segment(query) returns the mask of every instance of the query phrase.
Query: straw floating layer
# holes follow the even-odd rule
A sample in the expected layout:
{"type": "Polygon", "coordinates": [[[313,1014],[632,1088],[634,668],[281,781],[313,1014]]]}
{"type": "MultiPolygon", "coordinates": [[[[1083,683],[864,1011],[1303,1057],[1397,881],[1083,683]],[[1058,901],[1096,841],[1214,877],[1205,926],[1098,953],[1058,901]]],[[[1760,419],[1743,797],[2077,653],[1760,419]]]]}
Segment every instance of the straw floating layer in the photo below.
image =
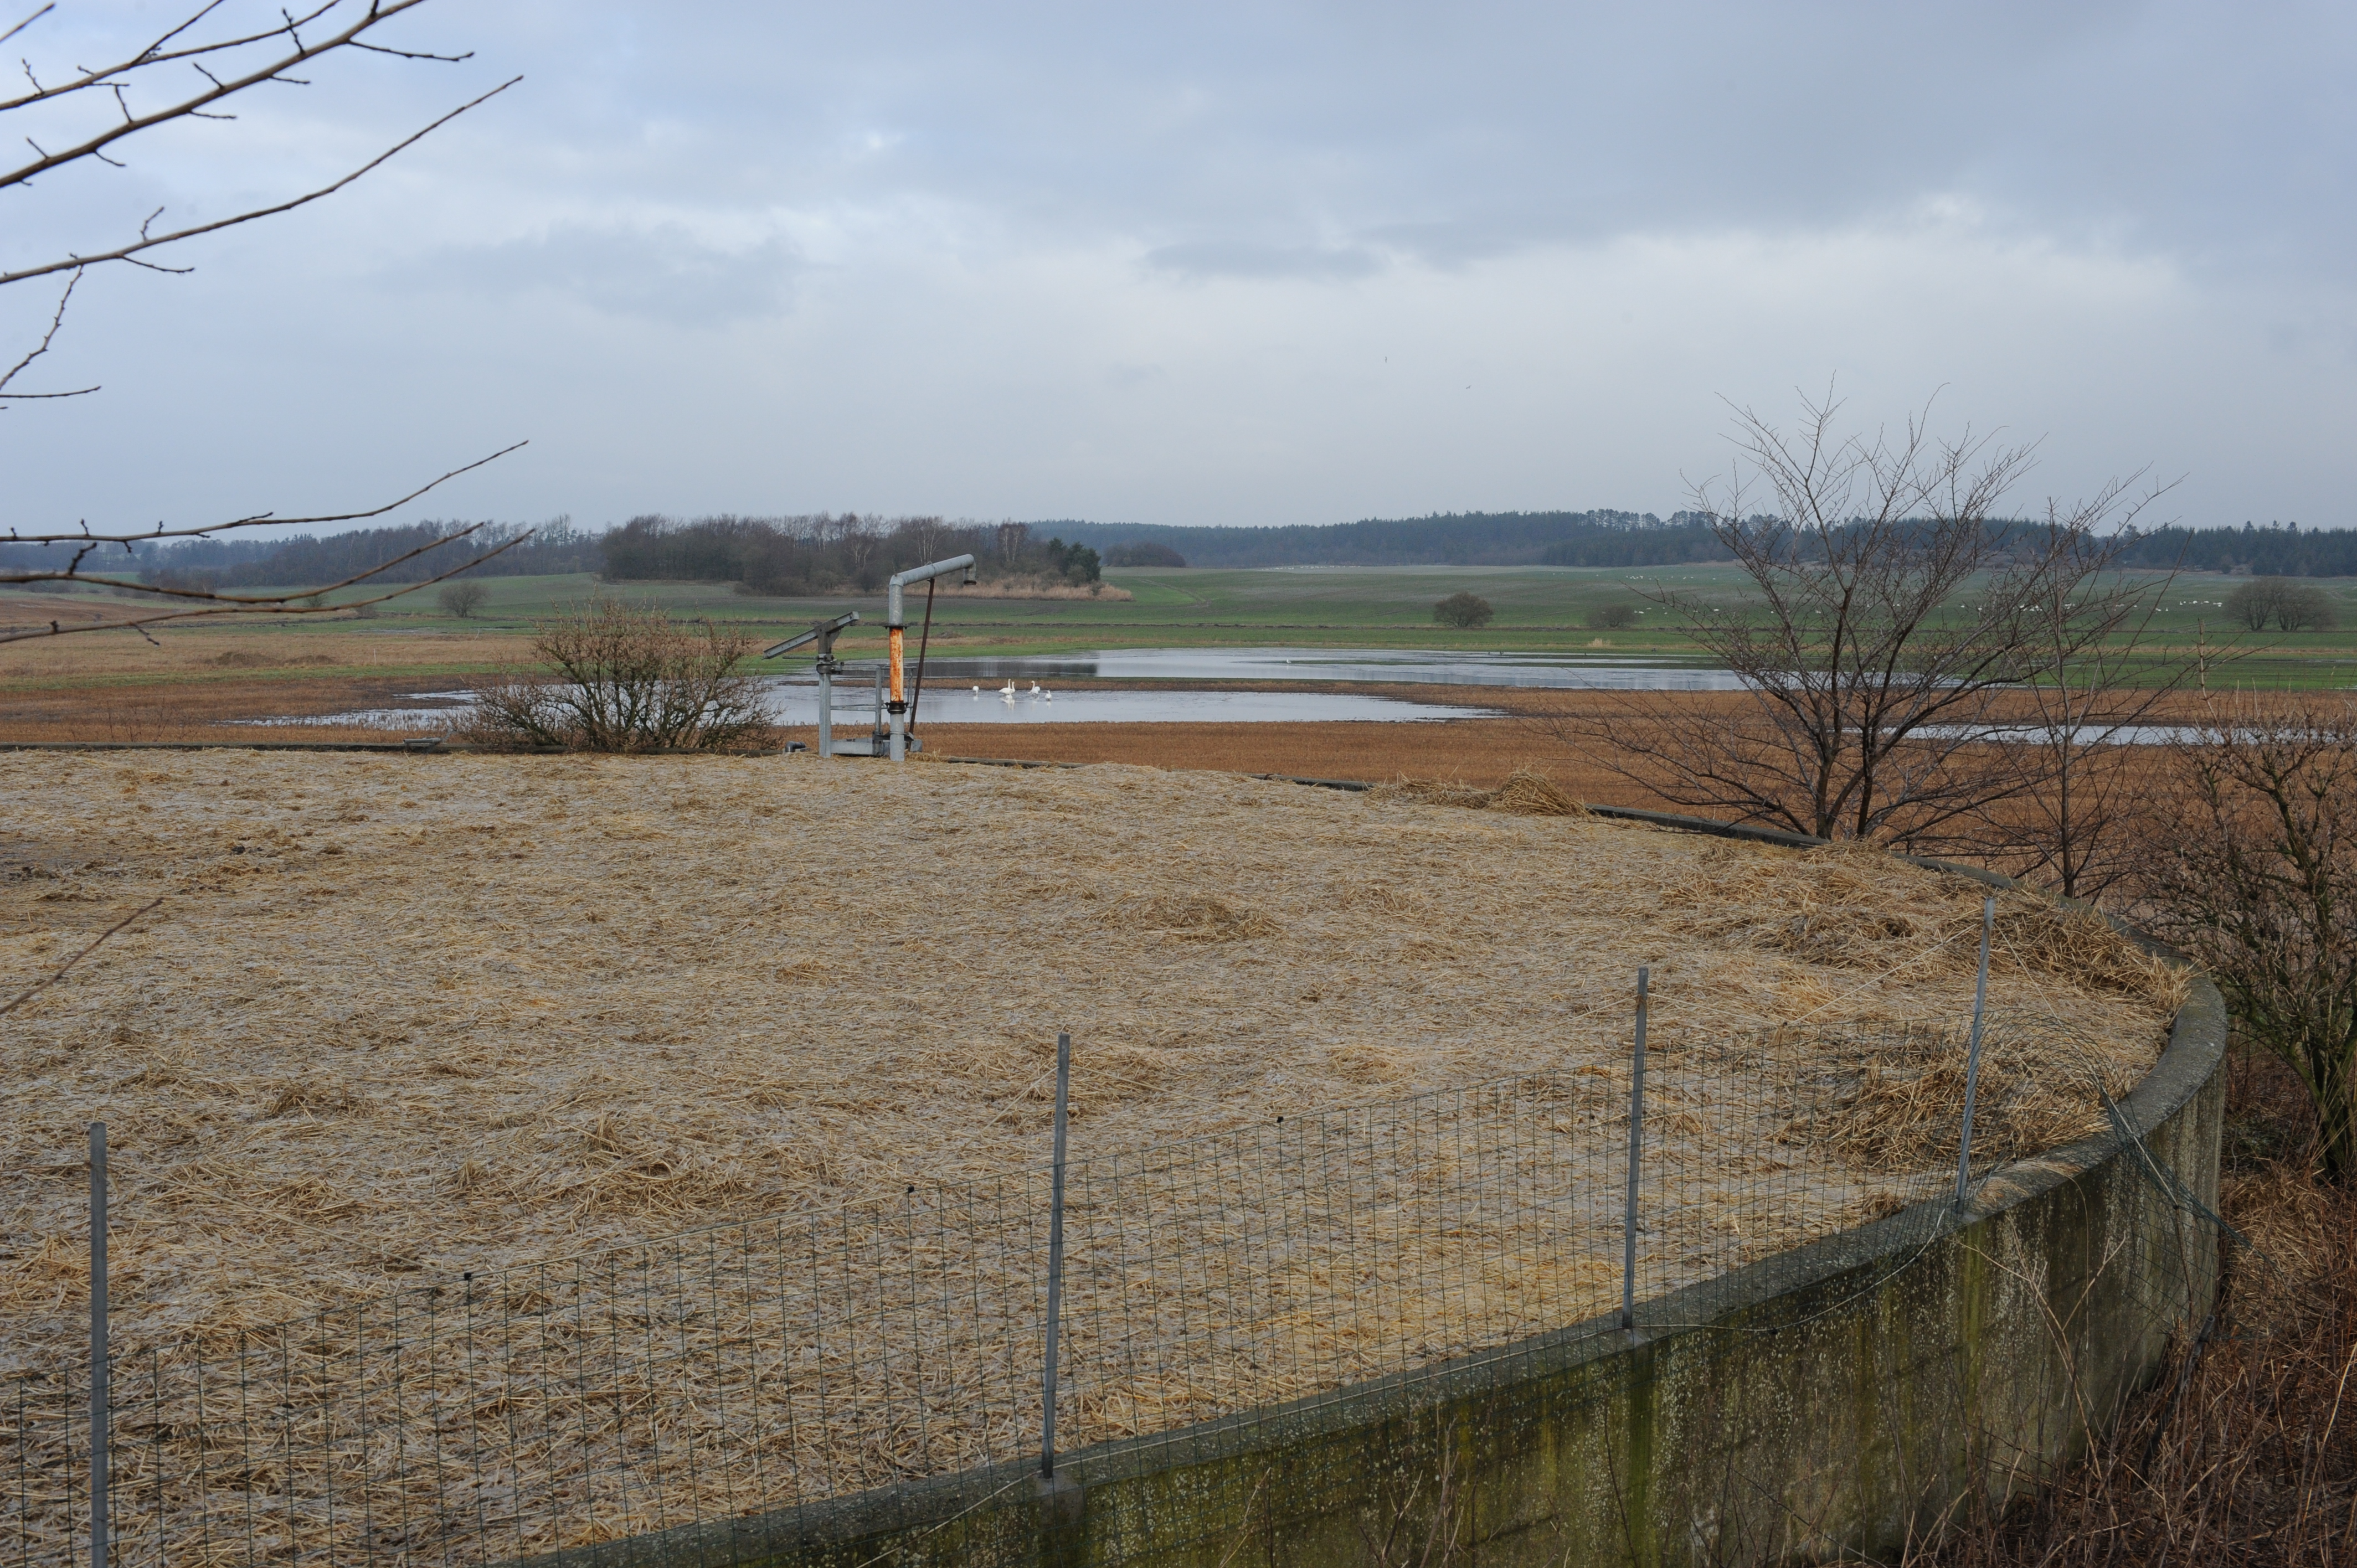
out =
{"type": "MultiPolygon", "coordinates": [[[[11,1172],[0,1268],[0,1370],[38,1369],[71,1352],[85,1303],[83,1127],[103,1118],[113,1147],[115,1331],[125,1349],[266,1323],[374,1292],[759,1213],[806,1211],[1038,1164],[1047,1156],[1055,1031],[1074,1034],[1074,1155],[1101,1157],[1339,1104],[1626,1059],[1634,970],[1652,964],[1655,1046],[1672,1051],[1764,1030],[1843,1034],[1960,1023],[1969,1011],[1982,888],[1866,853],[1780,851],[1606,822],[1116,766],[1054,772],[769,760],[211,755],[13,756],[0,986],[14,996],[150,897],[168,898],[10,1017],[0,1045],[0,1152],[11,1172]]],[[[2130,1083],[2157,1053],[2177,983],[2104,929],[2021,896],[2003,901],[1991,1008],[2059,1020],[2114,1085],[2130,1083]]],[[[1897,1058],[1869,1072],[1847,1144],[1864,1172],[1937,1162],[1948,1069],[1897,1058]]],[[[2039,1080],[2031,1039],[1993,1065],[1991,1135],[2021,1144],[2100,1125],[2088,1083],[2039,1080]]]]}

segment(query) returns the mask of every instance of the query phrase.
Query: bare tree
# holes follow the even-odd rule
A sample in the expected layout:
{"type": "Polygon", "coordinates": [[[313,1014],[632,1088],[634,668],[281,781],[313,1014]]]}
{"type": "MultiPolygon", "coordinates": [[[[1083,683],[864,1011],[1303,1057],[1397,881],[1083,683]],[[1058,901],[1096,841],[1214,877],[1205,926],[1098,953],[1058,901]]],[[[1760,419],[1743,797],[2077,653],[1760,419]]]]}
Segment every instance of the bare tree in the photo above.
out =
{"type": "Polygon", "coordinates": [[[603,752],[719,749],[767,733],[769,723],[759,699],[759,678],[740,669],[759,639],[705,621],[677,626],[661,609],[634,607],[607,598],[538,626],[534,650],[554,674],[537,670],[516,671],[480,689],[468,738],[490,746],[540,746],[603,752]]]}
{"type": "Polygon", "coordinates": [[[2174,572],[2130,578],[2111,569],[2121,542],[2097,532],[2099,525],[2123,532],[2159,492],[2127,499],[2126,486],[2116,482],[2067,515],[2051,505],[2041,526],[2062,559],[2041,579],[2042,597],[2022,607],[2018,682],[2003,696],[2004,717],[1988,730],[2000,788],[1990,791],[1959,838],[1975,855],[2072,898],[2099,899],[2148,870],[2148,838],[2154,817],[2149,728],[2165,721],[2175,697],[2198,672],[2204,678],[2236,650],[2215,649],[2199,636],[2193,647],[2171,646],[2156,635],[2155,622],[2175,581],[2174,572]]]}
{"type": "Polygon", "coordinates": [[[860,588],[873,590],[882,577],[876,564],[884,541],[876,518],[846,513],[838,521],[837,539],[848,560],[852,579],[860,588]]]}
{"type": "MultiPolygon", "coordinates": [[[[380,42],[376,31],[426,0],[324,0],[299,13],[280,10],[267,26],[205,31],[226,0],[209,0],[137,51],[96,68],[76,66],[46,81],[29,60],[24,67],[27,89],[0,102],[1,126],[21,130],[33,156],[0,172],[0,190],[28,191],[39,180],[78,168],[123,167],[127,144],[143,134],[182,122],[234,120],[240,97],[267,87],[309,84],[298,72],[340,54],[360,53],[414,62],[457,63],[471,56],[404,48],[380,42]]],[[[376,518],[510,451],[452,468],[393,502],[364,509],[295,518],[260,512],[189,527],[126,532],[10,528],[10,548],[0,553],[0,584],[87,582],[166,603],[156,613],[12,633],[0,640],[149,625],[211,615],[311,615],[367,606],[429,584],[417,584],[335,606],[320,594],[366,585],[417,551],[339,583],[278,595],[231,595],[199,585],[169,585],[104,572],[113,548],[135,559],[140,545],[271,525],[342,523],[376,518]]],[[[167,274],[189,271],[157,255],[168,246],[296,209],[348,187],[453,119],[515,84],[518,77],[461,103],[328,184],[210,220],[159,227],[165,209],[153,211],[133,232],[58,256],[0,266],[0,287],[62,278],[56,305],[39,338],[0,374],[0,411],[16,403],[88,397],[98,386],[31,390],[16,384],[53,350],[81,277],[91,267],[119,264],[167,274]]],[[[13,40],[57,9],[52,0],[0,32],[0,44],[13,40]]],[[[441,582],[500,553],[493,549],[427,581],[441,582]]]]}
{"type": "Polygon", "coordinates": [[[2331,597],[2320,588],[2278,576],[2254,579],[2229,591],[2223,601],[2224,608],[2254,632],[2265,630],[2272,620],[2280,631],[2330,630],[2338,621],[2331,597]]]}
{"type": "Polygon", "coordinates": [[[2171,748],[2179,793],[2155,900],[2160,928],[2218,983],[2244,1036],[2281,1055],[2303,1078],[2318,1115],[2319,1155],[2328,1176],[2342,1182],[2357,1176],[2357,706],[2342,696],[2261,703],[2249,696],[2214,703],[2203,725],[2171,748]]]}
{"type": "Polygon", "coordinates": [[[1743,692],[1732,713],[1670,693],[1627,693],[1550,726],[1600,764],[1672,801],[1823,838],[1872,840],[1930,847],[1960,841],[1968,820],[2025,786],[2014,762],[1995,746],[2008,693],[2029,675],[2033,653],[2075,662],[2116,628],[2114,600],[2143,592],[2108,574],[2117,548],[2095,532],[2140,508],[2115,484],[2095,501],[2030,523],[2003,519],[1998,508],[2032,463],[2029,446],[1999,447],[1989,435],[1936,439],[1918,415],[1899,434],[1844,435],[1830,395],[1803,403],[1803,419],[1790,435],[1748,409],[1738,410],[1732,477],[1695,488],[1695,505],[1750,581],[1751,598],[1734,604],[1675,589],[1649,592],[1694,641],[1736,674],[1743,692]],[[2041,620],[2039,605],[2066,606],[2061,617],[2041,620]]]}

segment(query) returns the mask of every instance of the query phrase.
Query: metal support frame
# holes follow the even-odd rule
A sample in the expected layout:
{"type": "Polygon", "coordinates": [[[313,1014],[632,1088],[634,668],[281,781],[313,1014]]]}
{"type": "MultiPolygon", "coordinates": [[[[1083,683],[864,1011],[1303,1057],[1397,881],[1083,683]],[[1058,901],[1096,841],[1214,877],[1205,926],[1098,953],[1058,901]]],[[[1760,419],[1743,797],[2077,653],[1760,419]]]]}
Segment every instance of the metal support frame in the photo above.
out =
{"type": "Polygon", "coordinates": [[[844,670],[844,662],[834,656],[834,642],[839,634],[862,619],[856,610],[825,621],[813,623],[811,629],[763,650],[762,658],[774,658],[814,643],[818,650],[814,668],[818,684],[817,754],[824,759],[837,755],[833,736],[833,678],[844,670]]]}
{"type": "Polygon", "coordinates": [[[907,749],[908,693],[904,670],[904,587],[963,570],[969,584],[974,581],[975,558],[969,553],[892,575],[887,585],[888,612],[887,617],[889,693],[886,706],[890,719],[888,754],[893,761],[906,760],[907,749]]]}

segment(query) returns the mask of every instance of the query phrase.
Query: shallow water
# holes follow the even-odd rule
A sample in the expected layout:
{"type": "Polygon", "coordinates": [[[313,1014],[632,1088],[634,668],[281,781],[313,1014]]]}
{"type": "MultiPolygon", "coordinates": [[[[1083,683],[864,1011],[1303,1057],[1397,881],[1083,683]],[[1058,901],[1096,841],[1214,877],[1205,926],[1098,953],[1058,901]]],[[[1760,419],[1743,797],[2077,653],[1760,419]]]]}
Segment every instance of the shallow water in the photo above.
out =
{"type": "MultiPolygon", "coordinates": [[[[974,691],[971,682],[946,690],[928,683],[916,715],[919,724],[1160,723],[1258,723],[1340,721],[1416,722],[1503,716],[1500,710],[1472,706],[1411,702],[1390,697],[1353,693],[1157,690],[1058,692],[1051,686],[1032,696],[1028,681],[1012,699],[992,686],[974,691]]],[[[772,688],[771,712],[782,724],[809,725],[816,721],[815,684],[794,682],[772,688]]],[[[873,722],[873,700],[864,693],[856,704],[838,687],[836,724],[864,726],[873,722]]]]}
{"type": "MultiPolygon", "coordinates": [[[[1499,710],[1466,705],[1420,703],[1369,694],[1274,692],[1186,691],[1110,691],[1059,692],[1049,687],[1035,697],[1028,682],[1011,701],[993,688],[928,686],[916,716],[919,724],[1178,723],[1261,723],[1330,721],[1417,722],[1502,716],[1499,710]]],[[[463,720],[470,703],[468,693],[416,693],[437,706],[363,709],[336,714],[251,721],[263,725],[310,726],[351,725],[409,730],[435,730],[463,720]]],[[[787,725],[806,726],[815,724],[817,694],[813,682],[782,679],[770,682],[763,695],[771,719],[787,725]]],[[[871,689],[860,684],[836,687],[836,725],[862,732],[874,722],[871,689]]]]}
{"type": "MultiPolygon", "coordinates": [[[[1241,692],[1221,689],[1230,682],[1380,682],[1557,689],[1732,691],[1740,684],[1729,671],[1665,663],[1641,663],[1602,654],[1271,647],[1108,650],[1072,656],[930,660],[920,722],[1014,724],[1090,722],[1416,722],[1500,716],[1497,710],[1345,693],[1241,692]],[[1055,682],[1071,680],[1154,680],[1206,683],[1202,690],[1055,692],[1055,682]],[[1011,705],[997,694],[1009,679],[1020,688],[1011,705]],[[1028,690],[1037,682],[1051,694],[1036,700],[1028,690]]],[[[438,729],[456,720],[472,698],[467,691],[415,693],[417,706],[372,708],[336,714],[248,721],[268,726],[365,725],[398,729],[438,729]]],[[[768,683],[772,717],[791,725],[815,722],[815,689],[802,655],[761,667],[779,671],[768,683]]],[[[839,722],[856,726],[872,722],[873,663],[847,667],[836,688],[839,722]]]]}
{"type": "Polygon", "coordinates": [[[946,682],[1098,680],[1372,682],[1564,689],[1614,689],[1724,691],[1739,689],[1739,682],[1729,671],[1676,664],[1633,662],[1620,655],[1566,653],[1458,652],[1445,650],[1262,647],[1248,648],[1110,650],[1078,655],[928,660],[928,675],[946,682]]]}

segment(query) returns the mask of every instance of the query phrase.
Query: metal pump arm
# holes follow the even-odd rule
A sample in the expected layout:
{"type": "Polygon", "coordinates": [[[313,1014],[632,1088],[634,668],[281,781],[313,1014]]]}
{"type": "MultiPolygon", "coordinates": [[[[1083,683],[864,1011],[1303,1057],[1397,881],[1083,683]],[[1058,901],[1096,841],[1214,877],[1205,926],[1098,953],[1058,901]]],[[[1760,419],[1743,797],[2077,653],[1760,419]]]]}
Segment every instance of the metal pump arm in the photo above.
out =
{"type": "Polygon", "coordinates": [[[762,658],[775,658],[817,641],[820,645],[820,658],[832,657],[834,637],[862,619],[859,613],[855,610],[828,621],[814,623],[809,630],[763,650],[762,658]]]}
{"type": "Polygon", "coordinates": [[[906,758],[907,695],[904,676],[903,653],[905,625],[903,586],[963,571],[965,584],[974,584],[975,558],[970,553],[893,575],[888,581],[888,699],[887,706],[890,718],[889,757],[896,761],[906,758]]]}

